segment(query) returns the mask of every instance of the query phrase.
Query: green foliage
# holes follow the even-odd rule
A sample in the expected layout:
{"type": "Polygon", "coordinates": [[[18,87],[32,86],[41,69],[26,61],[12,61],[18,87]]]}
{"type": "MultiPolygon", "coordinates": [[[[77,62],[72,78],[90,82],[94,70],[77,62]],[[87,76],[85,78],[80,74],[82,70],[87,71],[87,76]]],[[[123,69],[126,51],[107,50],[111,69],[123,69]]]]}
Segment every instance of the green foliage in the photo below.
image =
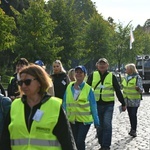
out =
{"type": "Polygon", "coordinates": [[[13,1],[10,0],[9,2],[11,6],[19,12],[22,12],[23,9],[27,9],[29,6],[29,0],[14,0],[16,1],[12,0],[13,1]]]}
{"type": "Polygon", "coordinates": [[[92,15],[97,13],[95,6],[92,2],[91,0],[75,0],[74,3],[74,9],[75,7],[76,11],[78,14],[82,14],[82,18],[80,19],[88,21],[91,17],[92,15]]]}
{"type": "Polygon", "coordinates": [[[8,49],[8,48],[10,49],[14,48],[12,47],[15,43],[15,38],[13,34],[12,35],[12,31],[16,28],[14,18],[7,16],[4,11],[0,8],[0,51],[8,49]]]}
{"type": "Polygon", "coordinates": [[[150,54],[150,36],[149,32],[147,32],[143,29],[145,28],[140,28],[140,27],[136,29],[134,34],[135,38],[135,42],[133,46],[133,50],[136,51],[136,55],[140,54],[138,55],[145,54],[150,54]]]}
{"type": "Polygon", "coordinates": [[[90,22],[87,22],[85,37],[85,49],[88,50],[87,53],[88,56],[87,56],[89,60],[97,60],[101,57],[106,57],[108,52],[109,52],[111,43],[111,39],[112,39],[113,32],[111,28],[112,28],[109,23],[102,18],[103,17],[98,14],[94,14],[89,21],[90,22]],[[90,56],[89,54],[90,52],[90,56]]]}
{"type": "Polygon", "coordinates": [[[78,50],[79,45],[78,45],[79,43],[78,38],[79,40],[80,32],[79,27],[81,26],[81,22],[79,20],[80,14],[77,14],[75,9],[74,8],[74,0],[67,0],[69,1],[61,0],[58,0],[54,1],[49,1],[48,6],[49,9],[51,9],[52,13],[51,15],[54,20],[57,21],[58,25],[55,29],[55,34],[60,36],[63,39],[59,42],[59,46],[63,46],[64,48],[64,50],[58,53],[58,54],[57,58],[61,59],[61,61],[66,65],[64,66],[69,67],[71,63],[71,59],[75,59],[76,57],[80,58],[80,54],[78,50]]]}
{"type": "Polygon", "coordinates": [[[129,50],[130,33],[130,29],[132,26],[131,21],[124,27],[122,23],[116,24],[113,18],[109,16],[108,21],[103,19],[103,16],[96,11],[95,4],[90,0],[49,0],[47,3],[43,0],[18,0],[14,1],[8,1],[9,3],[4,2],[1,7],[5,10],[0,9],[0,60],[1,72],[5,74],[12,74],[13,70],[13,62],[19,57],[26,57],[31,63],[38,59],[42,59],[48,66],[56,59],[61,59],[63,64],[67,69],[79,64],[86,65],[87,69],[91,68],[91,71],[95,69],[95,62],[101,57],[105,57],[108,59],[111,66],[118,64],[119,65],[131,62],[135,63],[135,56],[139,54],[150,54],[150,20],[147,20],[143,27],[138,26],[134,31],[135,40],[133,44],[133,48],[129,50]],[[9,17],[5,14],[8,14],[14,17],[9,17]],[[15,20],[17,25],[17,32],[16,30],[15,20]]]}
{"type": "Polygon", "coordinates": [[[115,26],[115,32],[113,40],[113,50],[111,51],[112,55],[111,56],[113,61],[110,63],[115,64],[117,64],[118,68],[120,69],[121,64],[129,61],[130,59],[129,53],[130,53],[129,47],[129,43],[130,39],[129,40],[130,34],[129,36],[131,26],[130,22],[124,27],[122,23],[120,23],[116,25],[115,26]]]}
{"type": "Polygon", "coordinates": [[[48,62],[50,61],[54,58],[56,57],[57,53],[63,49],[63,46],[58,46],[58,42],[62,39],[58,36],[53,34],[53,32],[57,24],[51,19],[50,15],[50,11],[46,11],[44,8],[45,4],[44,0],[38,0],[34,1],[30,1],[30,5],[28,9],[23,11],[23,14],[21,14],[17,17],[18,25],[19,25],[18,32],[17,42],[16,46],[16,50],[19,55],[17,56],[21,57],[22,56],[27,58],[31,61],[35,61],[37,59],[42,59],[46,61],[44,62],[48,62]]]}
{"type": "Polygon", "coordinates": [[[10,77],[10,76],[4,74],[4,75],[1,76],[1,82],[5,83],[9,83],[10,77]]]}

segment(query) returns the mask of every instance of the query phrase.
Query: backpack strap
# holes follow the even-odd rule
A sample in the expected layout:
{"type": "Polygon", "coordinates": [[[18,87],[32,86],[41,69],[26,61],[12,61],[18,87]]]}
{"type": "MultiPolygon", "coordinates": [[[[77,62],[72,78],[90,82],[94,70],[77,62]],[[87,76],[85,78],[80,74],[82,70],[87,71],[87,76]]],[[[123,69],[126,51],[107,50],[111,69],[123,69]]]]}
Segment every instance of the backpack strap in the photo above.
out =
{"type": "MultiPolygon", "coordinates": [[[[93,89],[95,90],[101,81],[101,78],[98,83],[97,83],[93,89]]],[[[99,76],[101,76],[99,71],[98,70],[99,76]]]]}
{"type": "Polygon", "coordinates": [[[98,86],[101,81],[101,79],[96,85],[94,88],[94,90],[95,90],[97,86],[98,86]]]}

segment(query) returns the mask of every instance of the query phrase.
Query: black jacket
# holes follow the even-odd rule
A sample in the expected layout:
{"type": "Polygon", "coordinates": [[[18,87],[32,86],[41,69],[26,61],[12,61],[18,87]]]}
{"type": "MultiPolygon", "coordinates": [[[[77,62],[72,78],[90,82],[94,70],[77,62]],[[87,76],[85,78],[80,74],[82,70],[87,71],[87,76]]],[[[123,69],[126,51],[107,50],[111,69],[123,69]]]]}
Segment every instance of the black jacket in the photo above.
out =
{"type": "MultiPolygon", "coordinates": [[[[58,139],[61,145],[62,149],[63,150],[77,150],[74,140],[71,128],[64,111],[62,107],[60,109],[60,113],[58,121],[53,131],[53,133],[58,139]]],[[[23,104],[24,102],[25,119],[26,125],[29,133],[32,125],[33,119],[32,119],[37,109],[40,109],[41,105],[48,100],[49,100],[50,96],[46,94],[42,101],[33,107],[31,111],[31,109],[27,103],[26,101],[26,97],[24,96],[22,99],[23,104]]],[[[10,143],[10,136],[9,132],[8,127],[10,123],[10,114],[9,112],[5,122],[4,127],[4,129],[2,135],[2,139],[0,143],[0,150],[11,150],[10,143]]],[[[20,118],[15,118],[18,119],[20,118]]]]}
{"type": "Polygon", "coordinates": [[[55,96],[60,98],[63,99],[64,94],[68,84],[69,84],[69,79],[66,73],[60,73],[58,74],[52,74],[51,77],[53,82],[54,88],[55,96]]]}
{"type": "Polygon", "coordinates": [[[6,95],[5,90],[3,86],[1,85],[3,84],[0,84],[0,88],[1,92],[0,93],[4,95],[5,97],[6,95]]]}
{"type": "Polygon", "coordinates": [[[8,93],[8,95],[6,96],[10,97],[11,96],[15,96],[15,97],[19,95],[20,94],[18,89],[17,78],[17,74],[14,74],[13,77],[8,85],[7,91],[8,93]]]}

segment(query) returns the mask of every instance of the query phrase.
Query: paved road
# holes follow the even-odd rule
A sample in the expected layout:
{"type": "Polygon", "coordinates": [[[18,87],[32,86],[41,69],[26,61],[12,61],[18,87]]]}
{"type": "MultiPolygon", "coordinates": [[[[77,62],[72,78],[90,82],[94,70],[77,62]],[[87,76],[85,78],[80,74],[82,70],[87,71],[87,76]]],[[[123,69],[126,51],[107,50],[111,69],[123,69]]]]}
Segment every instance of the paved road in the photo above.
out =
{"type": "MultiPolygon", "coordinates": [[[[139,107],[138,114],[138,119],[137,136],[136,138],[132,138],[132,137],[128,135],[128,133],[130,129],[129,123],[129,119],[127,113],[127,111],[120,114],[119,111],[118,107],[120,104],[116,99],[116,101],[113,119],[113,132],[112,141],[111,150],[150,150],[150,94],[148,95],[143,95],[143,99],[141,102],[141,106],[139,107]]],[[[95,138],[96,133],[94,128],[95,127],[91,126],[86,139],[86,150],[97,150],[100,148],[97,138],[95,138]]]]}

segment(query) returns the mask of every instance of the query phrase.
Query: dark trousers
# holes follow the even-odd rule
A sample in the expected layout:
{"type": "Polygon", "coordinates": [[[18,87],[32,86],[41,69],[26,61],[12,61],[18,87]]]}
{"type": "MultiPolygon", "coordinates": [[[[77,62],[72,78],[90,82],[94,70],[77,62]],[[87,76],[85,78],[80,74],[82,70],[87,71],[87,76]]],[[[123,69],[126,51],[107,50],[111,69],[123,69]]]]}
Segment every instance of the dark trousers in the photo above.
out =
{"type": "Polygon", "coordinates": [[[127,107],[127,109],[129,117],[131,128],[131,130],[135,130],[136,132],[137,126],[137,113],[138,107],[127,107]]]}
{"type": "Polygon", "coordinates": [[[84,125],[83,123],[79,122],[75,122],[75,124],[71,124],[71,126],[73,134],[76,144],[78,150],[85,150],[85,142],[86,136],[89,130],[90,126],[91,125],[84,125]]]}
{"type": "Polygon", "coordinates": [[[100,122],[100,127],[98,133],[98,138],[99,144],[100,144],[102,148],[110,148],[111,144],[112,136],[112,120],[113,116],[114,104],[109,104],[105,105],[99,105],[97,106],[98,110],[98,114],[100,122]]]}

